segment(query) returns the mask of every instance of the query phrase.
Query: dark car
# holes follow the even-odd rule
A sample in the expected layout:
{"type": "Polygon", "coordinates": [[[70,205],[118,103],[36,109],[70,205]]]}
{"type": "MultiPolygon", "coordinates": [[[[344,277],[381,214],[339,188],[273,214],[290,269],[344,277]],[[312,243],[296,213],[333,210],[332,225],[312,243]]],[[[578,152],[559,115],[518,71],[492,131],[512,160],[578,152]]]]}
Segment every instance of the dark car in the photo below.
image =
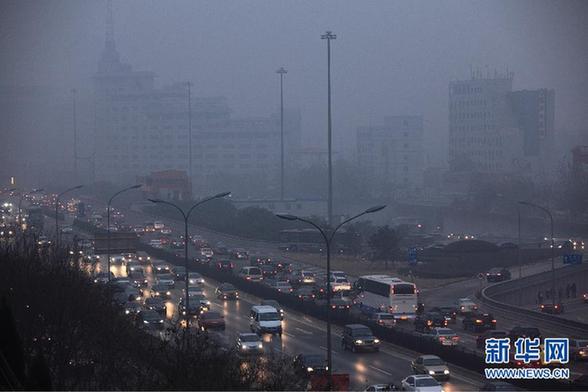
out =
{"type": "Polygon", "coordinates": [[[296,289],[294,293],[300,300],[305,301],[313,301],[316,297],[315,293],[312,287],[301,287],[297,289],[296,289]]]}
{"type": "Polygon", "coordinates": [[[328,369],[326,359],[324,356],[317,354],[300,354],[295,357],[293,362],[295,370],[298,374],[307,375],[325,373],[328,369]]]}
{"type": "Polygon", "coordinates": [[[253,266],[267,265],[272,264],[272,259],[271,257],[261,256],[251,256],[250,261],[250,265],[253,266]]]}
{"type": "Polygon", "coordinates": [[[511,278],[511,274],[509,270],[505,268],[494,268],[490,270],[485,274],[485,275],[487,282],[499,282],[512,279],[511,278]]]}
{"type": "Polygon", "coordinates": [[[288,272],[288,273],[292,272],[293,268],[291,263],[282,261],[274,261],[274,264],[278,272],[288,272]]]}
{"type": "Polygon", "coordinates": [[[423,314],[416,317],[414,323],[415,331],[420,332],[425,332],[430,330],[436,327],[446,327],[448,323],[445,317],[442,313],[434,312],[427,312],[423,314]]]}
{"type": "Polygon", "coordinates": [[[336,311],[341,311],[339,312],[347,311],[350,309],[351,305],[352,302],[347,298],[343,297],[335,297],[331,298],[331,308],[336,311]]]}
{"type": "Polygon", "coordinates": [[[164,317],[159,313],[155,311],[151,310],[146,310],[139,313],[138,318],[138,322],[147,328],[162,329],[164,325],[164,317]]]}
{"type": "Polygon", "coordinates": [[[237,289],[231,284],[227,283],[224,283],[217,287],[215,291],[215,295],[220,299],[235,299],[235,300],[239,298],[239,293],[237,289]]]}
{"type": "Polygon", "coordinates": [[[544,303],[539,306],[541,312],[545,313],[554,314],[560,314],[564,312],[564,307],[562,304],[556,303],[557,304],[549,303],[544,303]]]}
{"type": "Polygon", "coordinates": [[[152,297],[154,298],[146,298],[145,301],[145,305],[146,309],[155,311],[161,314],[165,315],[166,313],[167,307],[165,302],[163,299],[156,297],[152,297]]]}
{"type": "Polygon", "coordinates": [[[534,327],[514,326],[510,331],[508,335],[512,344],[519,338],[530,338],[532,339],[537,338],[541,339],[541,334],[538,328],[534,327]]]}
{"type": "Polygon", "coordinates": [[[375,337],[369,327],[361,324],[350,324],[344,326],[341,345],[344,350],[349,349],[353,352],[361,350],[368,350],[379,351],[380,340],[375,337]]]}
{"type": "Polygon", "coordinates": [[[234,263],[229,260],[218,260],[216,264],[217,269],[223,271],[232,271],[234,268],[234,263]]]}
{"type": "Polygon", "coordinates": [[[501,330],[487,330],[476,338],[476,345],[478,349],[484,349],[486,340],[488,339],[495,338],[493,339],[505,338],[509,336],[508,332],[501,330]]]}
{"type": "Polygon", "coordinates": [[[201,315],[198,321],[198,325],[201,330],[204,331],[212,329],[218,329],[225,330],[225,321],[223,315],[217,312],[209,311],[201,315]]]}
{"type": "Polygon", "coordinates": [[[588,339],[569,339],[569,343],[570,351],[569,353],[571,358],[577,361],[583,361],[588,360],[588,339]]]}
{"type": "Polygon", "coordinates": [[[164,285],[156,284],[151,287],[150,293],[151,297],[157,297],[167,299],[171,298],[171,290],[168,286],[164,285]]]}
{"type": "Polygon", "coordinates": [[[431,312],[440,313],[444,316],[448,323],[454,324],[456,321],[458,311],[456,307],[454,306],[437,306],[439,307],[434,307],[430,309],[431,312]]]}
{"type": "Polygon", "coordinates": [[[482,313],[478,311],[467,314],[463,320],[463,326],[464,330],[470,330],[474,332],[484,331],[490,329],[496,329],[496,320],[492,314],[488,313],[482,313]]]}
{"type": "Polygon", "coordinates": [[[276,270],[274,265],[268,264],[266,265],[260,265],[259,267],[261,271],[264,280],[265,279],[271,279],[275,277],[277,273],[277,270],[276,270]]]}
{"type": "Polygon", "coordinates": [[[187,309],[184,302],[184,298],[181,298],[178,304],[178,311],[181,316],[184,317],[186,316],[186,313],[188,313],[190,317],[195,318],[199,317],[201,313],[201,307],[199,301],[193,300],[192,298],[190,299],[188,308],[187,309]]]}

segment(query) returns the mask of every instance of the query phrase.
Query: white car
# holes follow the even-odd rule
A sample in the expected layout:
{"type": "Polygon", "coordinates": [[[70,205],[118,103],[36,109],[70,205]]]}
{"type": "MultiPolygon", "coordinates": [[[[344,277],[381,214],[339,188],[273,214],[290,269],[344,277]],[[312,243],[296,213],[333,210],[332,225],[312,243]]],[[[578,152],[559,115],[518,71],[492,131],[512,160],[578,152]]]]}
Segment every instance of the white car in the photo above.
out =
{"type": "Polygon", "coordinates": [[[454,346],[458,344],[459,340],[459,336],[450,328],[445,328],[437,327],[432,329],[429,333],[430,338],[434,341],[439,343],[445,346],[454,346]]]}
{"type": "Polygon", "coordinates": [[[159,230],[164,229],[165,225],[163,222],[159,221],[155,221],[153,225],[155,230],[159,230]]]}
{"type": "Polygon", "coordinates": [[[285,281],[272,281],[270,285],[270,287],[280,292],[286,293],[290,293],[294,290],[293,289],[289,282],[285,281]]]}
{"type": "Polygon", "coordinates": [[[236,344],[237,348],[241,354],[245,354],[258,353],[263,351],[263,344],[261,338],[258,334],[254,333],[240,333],[237,339],[236,344]]]}
{"type": "Polygon", "coordinates": [[[214,252],[209,248],[203,248],[200,250],[200,254],[205,257],[207,258],[211,258],[214,256],[214,252]]]}
{"type": "Polygon", "coordinates": [[[342,291],[346,291],[351,290],[352,287],[350,281],[345,277],[335,277],[331,279],[330,283],[331,289],[333,292],[342,291]]]}
{"type": "Polygon", "coordinates": [[[189,282],[189,286],[203,285],[205,283],[204,279],[200,273],[194,272],[189,272],[188,277],[189,282]]]}
{"type": "Polygon", "coordinates": [[[413,375],[407,377],[401,381],[401,386],[402,390],[408,391],[423,392],[443,392],[442,385],[432,377],[428,375],[413,375]]]}

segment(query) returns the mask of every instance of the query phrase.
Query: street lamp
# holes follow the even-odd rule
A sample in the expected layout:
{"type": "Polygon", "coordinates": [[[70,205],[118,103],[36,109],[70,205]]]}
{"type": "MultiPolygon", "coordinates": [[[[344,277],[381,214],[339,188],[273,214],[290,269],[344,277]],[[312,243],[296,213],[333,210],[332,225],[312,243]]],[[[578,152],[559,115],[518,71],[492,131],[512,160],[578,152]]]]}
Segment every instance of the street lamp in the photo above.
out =
{"type": "Polygon", "coordinates": [[[223,198],[229,195],[232,192],[224,192],[203,199],[195,204],[186,212],[181,208],[175,204],[165,200],[157,199],[147,199],[150,201],[157,204],[165,204],[175,208],[179,211],[183,218],[185,227],[184,244],[185,247],[184,252],[184,259],[186,272],[185,275],[185,313],[186,330],[189,330],[189,321],[190,317],[189,312],[189,297],[188,292],[189,284],[188,269],[189,271],[188,258],[188,221],[191,214],[194,209],[202,204],[215,199],[223,198]]]}
{"type": "Polygon", "coordinates": [[[138,184],[123,189],[115,193],[109,200],[107,206],[107,274],[109,282],[110,280],[110,265],[111,261],[110,252],[110,243],[111,237],[110,220],[110,216],[111,204],[114,198],[124,192],[139,188],[143,185],[138,184]]]}
{"type": "Polygon", "coordinates": [[[321,39],[326,39],[327,43],[328,87],[328,224],[333,225],[332,216],[332,207],[333,202],[332,197],[332,128],[331,105],[331,40],[336,39],[336,35],[327,30],[325,34],[321,35],[321,39]]]}
{"type": "Polygon", "coordinates": [[[77,185],[79,186],[72,187],[67,189],[56,196],[55,205],[55,216],[56,238],[56,246],[55,250],[59,248],[59,233],[58,216],[59,198],[63,195],[69,192],[79,189],[83,187],[83,185],[77,185]]]}
{"type": "Polygon", "coordinates": [[[283,80],[284,76],[287,72],[286,68],[281,67],[275,72],[280,75],[280,130],[281,140],[280,144],[281,148],[281,160],[280,183],[280,200],[284,201],[284,117],[283,94],[283,80]]]}
{"type": "MultiPolygon", "coordinates": [[[[23,193],[22,192],[19,198],[18,209],[18,215],[19,219],[18,220],[19,226],[23,227],[22,226],[22,222],[21,207],[22,201],[27,194],[23,193]]],[[[28,194],[29,195],[41,192],[45,189],[41,188],[34,188],[36,189],[32,189],[28,194]]]]}
{"type": "Polygon", "coordinates": [[[330,263],[331,245],[336,232],[344,225],[364,215],[377,212],[385,208],[385,205],[372,207],[342,222],[331,231],[327,228],[323,228],[311,221],[294,215],[284,214],[275,214],[279,218],[291,221],[302,221],[312,226],[318,230],[325,241],[327,261],[326,265],[327,271],[327,352],[327,360],[329,384],[329,390],[332,386],[332,358],[331,335],[331,295],[330,272],[330,263]]]}
{"type": "Polygon", "coordinates": [[[552,289],[551,287],[552,295],[552,303],[555,307],[555,294],[556,296],[555,289],[556,282],[555,271],[555,266],[554,262],[555,256],[554,230],[554,224],[553,217],[550,211],[546,208],[542,206],[526,201],[519,201],[518,204],[536,208],[544,212],[549,216],[550,220],[551,242],[551,259],[552,281],[552,289]]]}

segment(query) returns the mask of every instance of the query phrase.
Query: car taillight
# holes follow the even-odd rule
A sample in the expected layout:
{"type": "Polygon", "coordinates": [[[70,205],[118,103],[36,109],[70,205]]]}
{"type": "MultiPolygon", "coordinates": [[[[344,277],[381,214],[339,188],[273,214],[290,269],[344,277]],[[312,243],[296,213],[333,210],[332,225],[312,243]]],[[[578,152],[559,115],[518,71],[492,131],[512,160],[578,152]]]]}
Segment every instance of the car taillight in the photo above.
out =
{"type": "Polygon", "coordinates": [[[457,341],[459,340],[459,336],[456,336],[452,337],[452,340],[457,341]]]}
{"type": "Polygon", "coordinates": [[[492,323],[496,323],[498,321],[494,319],[493,318],[492,323]]]}

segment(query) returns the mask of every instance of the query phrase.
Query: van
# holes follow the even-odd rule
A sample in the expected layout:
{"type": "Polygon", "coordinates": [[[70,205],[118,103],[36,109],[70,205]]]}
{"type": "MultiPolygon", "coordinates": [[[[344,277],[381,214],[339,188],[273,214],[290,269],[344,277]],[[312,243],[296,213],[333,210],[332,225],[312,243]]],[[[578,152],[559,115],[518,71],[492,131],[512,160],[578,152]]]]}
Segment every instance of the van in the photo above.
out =
{"type": "Polygon", "coordinates": [[[246,266],[242,268],[241,269],[238,274],[240,277],[250,281],[261,281],[263,278],[262,272],[260,268],[256,266],[246,266]]]}
{"type": "Polygon", "coordinates": [[[251,308],[250,317],[250,330],[258,334],[269,333],[273,334],[278,333],[281,337],[282,331],[281,317],[279,311],[274,307],[267,305],[256,305],[251,308]]]}

